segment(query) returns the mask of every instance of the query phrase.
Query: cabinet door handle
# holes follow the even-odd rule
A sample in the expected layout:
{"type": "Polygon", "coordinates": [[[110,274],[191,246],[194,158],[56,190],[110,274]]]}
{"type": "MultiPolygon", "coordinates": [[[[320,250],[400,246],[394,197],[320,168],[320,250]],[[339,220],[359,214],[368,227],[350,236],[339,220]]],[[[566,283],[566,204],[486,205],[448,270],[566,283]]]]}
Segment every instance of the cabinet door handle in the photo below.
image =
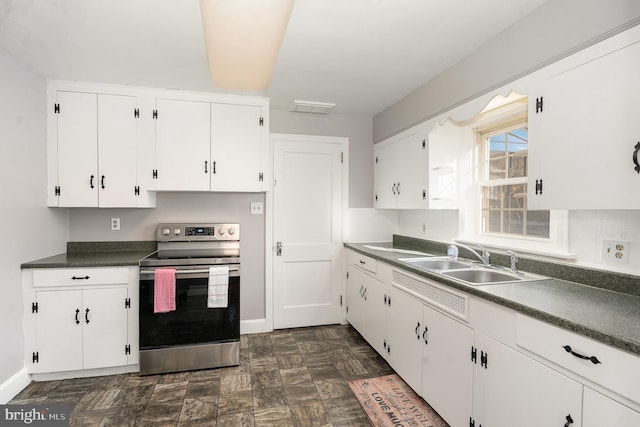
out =
{"type": "Polygon", "coordinates": [[[423,332],[422,337],[424,341],[425,345],[429,345],[428,344],[427,336],[426,335],[428,331],[428,328],[425,324],[425,328],[423,332]]]}
{"type": "Polygon", "coordinates": [[[90,278],[90,276],[72,276],[72,280],[86,280],[90,278]]]}
{"type": "Polygon", "coordinates": [[[574,422],[570,414],[566,416],[566,424],[565,422],[564,427],[570,427],[574,422]]]}
{"type": "Polygon", "coordinates": [[[396,183],[394,183],[392,187],[392,191],[395,196],[396,194],[396,183]]]}
{"type": "Polygon", "coordinates": [[[103,174],[101,177],[101,189],[105,189],[104,180],[105,180],[105,176],[103,174]]]}
{"type": "Polygon", "coordinates": [[[93,189],[94,187],[93,181],[94,179],[94,175],[91,175],[90,178],[90,188],[93,189]]]}
{"type": "Polygon", "coordinates": [[[398,196],[399,194],[400,196],[400,184],[398,181],[396,188],[398,196]]]}
{"type": "Polygon", "coordinates": [[[635,145],[634,150],[633,157],[633,161],[635,165],[635,171],[640,174],[640,163],[638,159],[638,155],[640,151],[640,141],[635,145]]]}
{"type": "Polygon", "coordinates": [[[87,308],[85,312],[85,320],[86,324],[89,324],[90,322],[88,316],[90,310],[87,308]]]}
{"type": "Polygon", "coordinates": [[[599,364],[601,363],[596,356],[586,356],[573,351],[571,347],[572,346],[566,345],[562,347],[565,349],[566,353],[567,352],[578,358],[586,360],[590,360],[593,364],[599,364]]]}
{"type": "Polygon", "coordinates": [[[205,160],[204,163],[204,172],[205,174],[208,173],[208,161],[205,160]]]}
{"type": "Polygon", "coordinates": [[[213,171],[212,169],[213,174],[216,174],[216,161],[213,161],[213,171]]]}
{"type": "Polygon", "coordinates": [[[419,330],[420,326],[420,322],[417,322],[417,325],[415,329],[415,333],[417,337],[418,341],[420,339],[420,335],[419,330]]]}
{"type": "Polygon", "coordinates": [[[81,323],[80,322],[78,318],[78,316],[80,312],[80,310],[78,309],[76,309],[75,316],[75,323],[77,324],[81,323]]]}

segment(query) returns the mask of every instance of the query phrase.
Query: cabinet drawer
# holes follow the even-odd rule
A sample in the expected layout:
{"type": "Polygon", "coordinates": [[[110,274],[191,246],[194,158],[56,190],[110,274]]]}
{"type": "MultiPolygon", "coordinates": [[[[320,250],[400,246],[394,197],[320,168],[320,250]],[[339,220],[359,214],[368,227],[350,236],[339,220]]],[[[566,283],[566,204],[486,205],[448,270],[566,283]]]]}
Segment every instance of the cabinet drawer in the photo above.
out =
{"type": "Polygon", "coordinates": [[[52,269],[33,269],[33,287],[39,287],[62,286],[84,286],[99,285],[128,284],[129,280],[129,268],[86,268],[52,269]]]}
{"type": "Polygon", "coordinates": [[[375,274],[377,270],[377,261],[373,258],[359,253],[354,251],[348,251],[348,264],[354,265],[371,272],[375,274]]]}
{"type": "Polygon", "coordinates": [[[518,345],[558,365],[640,404],[640,357],[612,347],[589,338],[543,322],[518,314],[516,318],[517,340],[518,345]],[[583,359],[578,357],[570,352],[585,356],[598,358],[596,364],[590,359],[583,359]]]}

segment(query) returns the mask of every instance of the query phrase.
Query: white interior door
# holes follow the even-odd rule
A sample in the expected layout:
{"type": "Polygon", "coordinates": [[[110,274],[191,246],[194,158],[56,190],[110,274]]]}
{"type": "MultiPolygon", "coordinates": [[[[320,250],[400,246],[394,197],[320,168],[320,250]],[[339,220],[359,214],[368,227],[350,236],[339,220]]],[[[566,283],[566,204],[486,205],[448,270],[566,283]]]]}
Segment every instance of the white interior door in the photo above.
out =
{"type": "Polygon", "coordinates": [[[342,240],[343,189],[344,174],[343,170],[342,155],[348,147],[346,138],[329,138],[301,136],[288,136],[282,139],[274,138],[274,230],[273,235],[275,255],[273,268],[274,280],[274,328],[285,328],[338,323],[343,319],[340,304],[342,288],[341,260],[342,240]]]}

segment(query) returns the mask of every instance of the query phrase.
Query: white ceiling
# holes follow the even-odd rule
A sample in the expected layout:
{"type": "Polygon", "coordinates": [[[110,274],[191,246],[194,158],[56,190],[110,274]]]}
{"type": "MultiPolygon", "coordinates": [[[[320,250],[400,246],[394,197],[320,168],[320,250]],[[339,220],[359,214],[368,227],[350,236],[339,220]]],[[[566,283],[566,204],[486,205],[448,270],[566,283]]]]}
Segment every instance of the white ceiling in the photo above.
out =
{"type": "MultiPolygon", "coordinates": [[[[287,110],[294,99],[337,103],[335,113],[373,115],[383,110],[458,61],[541,5],[547,0],[296,0],[268,90],[256,94],[270,97],[274,108],[287,110]]],[[[0,0],[0,46],[45,78],[205,91],[226,92],[210,83],[198,0],[0,0]]]]}

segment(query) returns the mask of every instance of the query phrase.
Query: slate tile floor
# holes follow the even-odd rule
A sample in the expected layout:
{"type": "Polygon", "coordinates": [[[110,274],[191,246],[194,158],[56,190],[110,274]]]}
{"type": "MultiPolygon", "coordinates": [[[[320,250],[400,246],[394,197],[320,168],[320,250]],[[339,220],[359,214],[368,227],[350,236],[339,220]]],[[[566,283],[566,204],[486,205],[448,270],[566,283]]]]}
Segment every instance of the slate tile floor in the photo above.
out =
{"type": "Polygon", "coordinates": [[[386,363],[349,324],[281,330],[268,334],[241,335],[240,366],[234,367],[142,377],[132,374],[32,383],[10,403],[19,404],[35,404],[54,402],[66,402],[72,407],[71,426],[183,426],[198,425],[224,427],[265,426],[367,426],[371,426],[364,411],[348,386],[348,380],[386,375],[394,372],[386,363]]]}

